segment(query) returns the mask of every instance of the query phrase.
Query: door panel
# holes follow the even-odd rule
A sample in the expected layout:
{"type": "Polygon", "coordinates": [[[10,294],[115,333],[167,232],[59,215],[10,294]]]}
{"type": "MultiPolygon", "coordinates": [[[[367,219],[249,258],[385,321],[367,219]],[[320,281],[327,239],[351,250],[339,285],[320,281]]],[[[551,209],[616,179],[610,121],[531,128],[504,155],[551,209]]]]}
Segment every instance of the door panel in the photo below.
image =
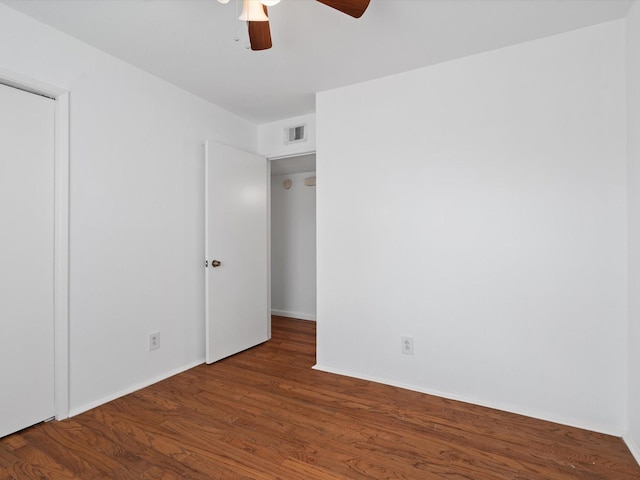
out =
{"type": "Polygon", "coordinates": [[[205,146],[206,166],[205,255],[209,265],[205,268],[206,296],[206,361],[211,363],[266,341],[270,335],[270,321],[268,309],[267,176],[267,159],[230,147],[208,141],[205,146]],[[213,260],[221,262],[217,267],[212,266],[213,260]]]}
{"type": "Polygon", "coordinates": [[[0,339],[0,437],[4,436],[54,416],[54,228],[54,101],[0,84],[0,229],[0,339]]]}

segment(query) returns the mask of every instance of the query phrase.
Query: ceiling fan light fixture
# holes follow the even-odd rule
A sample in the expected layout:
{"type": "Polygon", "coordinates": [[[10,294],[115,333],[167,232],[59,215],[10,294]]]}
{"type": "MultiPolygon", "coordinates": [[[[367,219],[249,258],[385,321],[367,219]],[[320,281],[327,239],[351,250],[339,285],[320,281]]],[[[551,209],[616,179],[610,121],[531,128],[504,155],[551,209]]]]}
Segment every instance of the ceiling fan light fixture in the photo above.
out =
{"type": "Polygon", "coordinates": [[[229,0],[216,0],[219,2],[217,3],[225,4],[229,3],[229,0]]]}
{"type": "Polygon", "coordinates": [[[281,1],[279,0],[260,0],[261,3],[266,6],[269,7],[273,6],[279,3],[281,1]]]}
{"type": "Polygon", "coordinates": [[[243,0],[243,9],[241,14],[239,20],[245,21],[260,22],[264,22],[268,21],[268,17],[264,11],[263,4],[258,0],[243,0]]]}

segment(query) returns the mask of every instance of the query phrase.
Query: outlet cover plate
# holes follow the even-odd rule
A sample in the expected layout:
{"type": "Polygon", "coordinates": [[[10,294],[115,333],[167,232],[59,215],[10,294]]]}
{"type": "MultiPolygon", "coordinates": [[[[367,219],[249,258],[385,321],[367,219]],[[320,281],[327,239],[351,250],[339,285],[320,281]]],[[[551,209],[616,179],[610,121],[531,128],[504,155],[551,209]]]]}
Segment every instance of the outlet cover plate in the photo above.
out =
{"type": "Polygon", "coordinates": [[[156,350],[160,348],[160,332],[154,332],[150,334],[149,335],[149,346],[148,344],[149,351],[156,350]]]}
{"type": "Polygon", "coordinates": [[[401,337],[401,350],[402,354],[413,355],[414,353],[413,337],[410,337],[405,336],[401,337]]]}

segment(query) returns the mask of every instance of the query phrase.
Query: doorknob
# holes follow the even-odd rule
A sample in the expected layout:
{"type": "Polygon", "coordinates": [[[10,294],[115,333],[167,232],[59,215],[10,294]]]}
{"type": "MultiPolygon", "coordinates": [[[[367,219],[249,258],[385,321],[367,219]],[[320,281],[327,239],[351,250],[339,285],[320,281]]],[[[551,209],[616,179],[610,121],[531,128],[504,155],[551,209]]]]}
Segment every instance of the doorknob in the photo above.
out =
{"type": "Polygon", "coordinates": [[[211,265],[213,267],[219,267],[221,264],[221,262],[217,260],[212,260],[211,265]]]}

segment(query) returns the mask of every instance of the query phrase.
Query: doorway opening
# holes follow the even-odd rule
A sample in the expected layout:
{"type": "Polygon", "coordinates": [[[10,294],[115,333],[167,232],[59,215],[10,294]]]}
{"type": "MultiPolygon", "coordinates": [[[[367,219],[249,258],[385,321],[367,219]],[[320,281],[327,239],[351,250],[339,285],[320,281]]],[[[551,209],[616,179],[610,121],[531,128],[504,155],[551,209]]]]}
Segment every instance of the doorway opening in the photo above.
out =
{"type": "Polygon", "coordinates": [[[316,154],[312,153],[298,156],[270,160],[271,184],[270,195],[271,269],[271,313],[275,315],[312,321],[316,321],[316,154]]]}

